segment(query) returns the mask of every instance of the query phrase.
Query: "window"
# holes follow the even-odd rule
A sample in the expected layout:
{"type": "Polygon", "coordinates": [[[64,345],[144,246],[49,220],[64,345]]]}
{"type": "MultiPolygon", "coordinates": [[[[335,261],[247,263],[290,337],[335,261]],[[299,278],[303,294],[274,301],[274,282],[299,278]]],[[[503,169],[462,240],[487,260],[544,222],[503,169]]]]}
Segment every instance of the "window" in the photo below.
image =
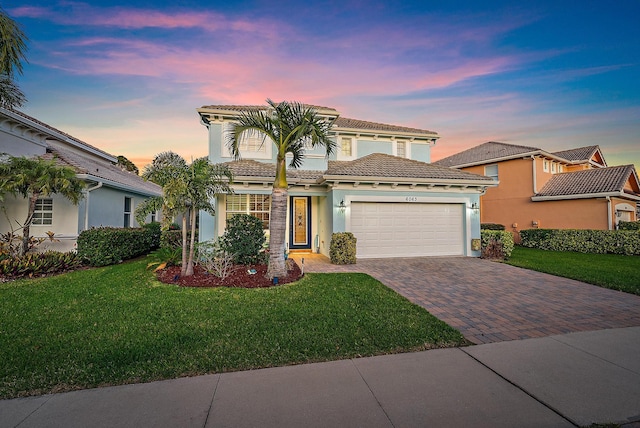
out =
{"type": "Polygon", "coordinates": [[[555,162],[552,162],[551,165],[551,171],[552,173],[556,173],[556,166],[557,166],[555,162]]]}
{"type": "Polygon", "coordinates": [[[400,157],[406,157],[406,142],[400,142],[400,141],[396,143],[397,149],[397,156],[400,157]]]}
{"type": "Polygon", "coordinates": [[[558,172],[562,173],[564,170],[564,166],[561,164],[559,164],[558,167],[558,172]]]}
{"type": "Polygon", "coordinates": [[[498,180],[498,166],[497,164],[495,165],[491,165],[485,166],[484,171],[484,175],[490,177],[494,180],[498,180]]]}
{"type": "Polygon", "coordinates": [[[129,197],[125,197],[124,200],[124,222],[123,226],[126,228],[131,227],[131,215],[132,199],[129,197]]]}
{"type": "Polygon", "coordinates": [[[36,200],[35,209],[32,221],[32,225],[52,225],[53,205],[53,198],[42,198],[36,200]]]}
{"type": "Polygon", "coordinates": [[[345,137],[341,138],[341,146],[340,144],[341,155],[344,157],[351,157],[352,155],[352,139],[350,138],[343,138],[345,137]]]}
{"type": "MultiPolygon", "coordinates": [[[[264,134],[256,131],[245,131],[242,136],[239,143],[239,148],[241,153],[250,154],[267,154],[267,149],[269,141],[264,134]]],[[[230,124],[226,124],[226,131],[228,132],[230,129],[230,124]]]]}
{"type": "Polygon", "coordinates": [[[268,230],[269,226],[270,205],[271,199],[270,195],[256,194],[235,194],[226,196],[226,220],[237,214],[249,214],[255,216],[263,222],[263,228],[268,230]]]}
{"type": "Polygon", "coordinates": [[[543,162],[543,171],[545,172],[549,172],[549,161],[545,159],[543,162]]]}
{"type": "Polygon", "coordinates": [[[150,215],[151,216],[150,221],[152,222],[156,222],[158,218],[158,212],[156,211],[152,211],[150,215]]]}

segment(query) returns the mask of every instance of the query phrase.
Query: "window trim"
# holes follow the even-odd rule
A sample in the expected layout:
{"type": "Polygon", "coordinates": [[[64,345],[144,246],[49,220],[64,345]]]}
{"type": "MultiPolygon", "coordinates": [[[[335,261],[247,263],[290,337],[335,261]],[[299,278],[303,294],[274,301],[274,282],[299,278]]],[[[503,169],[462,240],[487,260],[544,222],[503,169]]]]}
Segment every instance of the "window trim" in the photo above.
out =
{"type": "Polygon", "coordinates": [[[54,209],[53,198],[49,197],[45,198],[37,198],[35,208],[31,222],[32,225],[39,226],[49,226],[53,225],[53,215],[54,209]],[[51,214],[47,219],[45,214],[51,214]],[[48,207],[49,205],[51,209],[44,209],[48,207]],[[49,222],[45,222],[46,219],[49,222]]]}
{"type": "Polygon", "coordinates": [[[268,230],[270,226],[271,194],[255,193],[234,193],[225,196],[225,222],[232,216],[238,214],[246,214],[255,216],[263,222],[263,229],[268,230]],[[244,197],[245,201],[239,201],[239,205],[240,209],[234,210],[228,209],[232,198],[244,197]],[[256,209],[251,209],[253,203],[255,207],[259,204],[264,204],[267,203],[267,207],[260,210],[256,209]],[[267,197],[266,201],[252,200],[252,197],[258,198],[258,197],[262,198],[267,197]],[[261,214],[256,216],[254,213],[261,214]]]}
{"type": "Polygon", "coordinates": [[[499,170],[497,162],[496,164],[486,165],[484,168],[484,175],[491,178],[496,181],[499,179],[499,170]],[[491,168],[489,167],[495,167],[495,174],[489,174],[487,170],[487,168],[491,168]]]}
{"type": "MultiPolygon", "coordinates": [[[[273,145],[271,141],[268,137],[264,136],[264,142],[261,141],[263,137],[259,135],[254,135],[246,134],[241,137],[245,140],[253,139],[260,140],[263,150],[255,151],[243,150],[242,147],[243,142],[239,143],[241,144],[240,151],[241,157],[249,159],[272,159],[272,147],[273,145]]],[[[222,127],[222,136],[221,153],[222,157],[228,158],[232,157],[226,143],[228,134],[231,126],[231,122],[225,122],[222,127]]]]}
{"type": "Polygon", "coordinates": [[[353,160],[356,158],[357,148],[357,139],[355,136],[348,135],[342,136],[337,137],[338,141],[337,160],[353,160]],[[342,153],[342,142],[345,140],[350,140],[351,148],[350,155],[346,155],[342,153]]]}
{"type": "Polygon", "coordinates": [[[123,226],[124,228],[128,228],[132,227],[132,222],[133,202],[133,198],[129,197],[130,196],[125,196],[124,198],[123,217],[123,226]],[[129,206],[127,211],[127,202],[129,202],[129,206]]]}

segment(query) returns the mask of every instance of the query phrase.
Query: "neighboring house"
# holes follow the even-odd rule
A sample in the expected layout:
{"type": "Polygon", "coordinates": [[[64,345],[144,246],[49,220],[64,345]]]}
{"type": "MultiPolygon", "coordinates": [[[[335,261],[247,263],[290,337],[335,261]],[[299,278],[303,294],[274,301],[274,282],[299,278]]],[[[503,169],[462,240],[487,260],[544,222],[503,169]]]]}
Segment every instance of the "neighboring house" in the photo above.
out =
{"type": "MultiPolygon", "coordinates": [[[[478,212],[479,196],[489,187],[498,184],[488,177],[430,164],[430,148],[440,136],[431,131],[344,118],[333,108],[316,107],[319,115],[332,123],[332,138],[337,142],[337,151],[327,158],[321,149],[308,149],[303,167],[296,169],[288,168],[289,198],[288,249],[329,254],[332,232],[352,232],[357,238],[357,258],[445,255],[479,256],[479,251],[472,249],[472,239],[480,238],[480,224],[478,212]]],[[[270,195],[275,174],[275,152],[273,142],[254,136],[247,136],[240,144],[241,160],[233,161],[226,144],[228,126],[243,111],[268,108],[260,106],[211,105],[197,109],[202,123],[209,130],[209,157],[212,162],[228,164],[234,174],[233,194],[216,197],[216,217],[201,212],[200,225],[200,240],[213,239],[223,234],[227,219],[238,213],[252,214],[262,219],[266,230],[269,226],[270,195]]]]}
{"type": "MultiPolygon", "coordinates": [[[[41,244],[47,248],[65,251],[74,248],[77,236],[80,232],[89,228],[102,226],[129,227],[137,226],[134,216],[135,207],[150,196],[161,195],[161,188],[154,183],[146,182],[135,174],[124,170],[116,165],[116,157],[71,136],[21,112],[0,108],[0,152],[13,156],[39,157],[47,159],[55,159],[59,165],[69,166],[75,169],[78,177],[86,182],[84,196],[78,205],[74,205],[62,196],[54,195],[48,198],[39,199],[30,233],[35,237],[47,237],[47,231],[54,232],[58,242],[41,244]]],[[[0,213],[0,232],[4,233],[12,229],[16,230],[25,219],[27,214],[27,201],[22,198],[16,198],[6,194],[3,207],[7,215],[0,213]]]]}
{"type": "Polygon", "coordinates": [[[619,221],[637,221],[637,205],[640,200],[640,188],[637,173],[633,165],[614,166],[608,167],[599,146],[591,146],[551,153],[537,148],[494,142],[489,142],[434,162],[438,165],[452,167],[468,172],[488,175],[500,181],[499,186],[489,189],[481,199],[481,222],[486,223],[497,223],[516,233],[520,230],[535,228],[580,229],[614,229],[619,221]]]}

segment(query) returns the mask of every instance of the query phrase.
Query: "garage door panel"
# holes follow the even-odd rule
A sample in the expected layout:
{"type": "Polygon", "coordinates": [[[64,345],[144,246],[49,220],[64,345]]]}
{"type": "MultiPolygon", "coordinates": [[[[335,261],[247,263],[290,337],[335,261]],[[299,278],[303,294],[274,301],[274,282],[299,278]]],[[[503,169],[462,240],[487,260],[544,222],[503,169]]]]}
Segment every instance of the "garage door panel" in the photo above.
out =
{"type": "Polygon", "coordinates": [[[357,257],[363,258],[382,257],[404,257],[450,255],[464,255],[464,239],[463,222],[464,204],[383,203],[363,202],[352,202],[351,207],[351,231],[357,238],[357,257]]]}

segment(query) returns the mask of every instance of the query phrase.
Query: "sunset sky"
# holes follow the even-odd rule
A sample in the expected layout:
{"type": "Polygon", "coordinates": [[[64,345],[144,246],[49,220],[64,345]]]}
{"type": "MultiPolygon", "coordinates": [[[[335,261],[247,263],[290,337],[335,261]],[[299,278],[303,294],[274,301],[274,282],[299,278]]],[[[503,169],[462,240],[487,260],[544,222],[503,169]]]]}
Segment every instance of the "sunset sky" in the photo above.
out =
{"type": "Polygon", "coordinates": [[[442,136],[432,151],[432,161],[488,141],[500,141],[554,151],[599,144],[609,165],[640,163],[640,4],[639,0],[502,2],[498,1],[238,1],[152,0],[102,1],[2,1],[2,8],[22,26],[29,39],[28,62],[18,83],[28,99],[23,112],[115,155],[124,155],[142,167],[157,153],[171,149],[189,159],[207,154],[207,135],[195,109],[212,104],[264,104],[265,99],[297,101],[336,108],[345,117],[434,130],[442,136]]]}

